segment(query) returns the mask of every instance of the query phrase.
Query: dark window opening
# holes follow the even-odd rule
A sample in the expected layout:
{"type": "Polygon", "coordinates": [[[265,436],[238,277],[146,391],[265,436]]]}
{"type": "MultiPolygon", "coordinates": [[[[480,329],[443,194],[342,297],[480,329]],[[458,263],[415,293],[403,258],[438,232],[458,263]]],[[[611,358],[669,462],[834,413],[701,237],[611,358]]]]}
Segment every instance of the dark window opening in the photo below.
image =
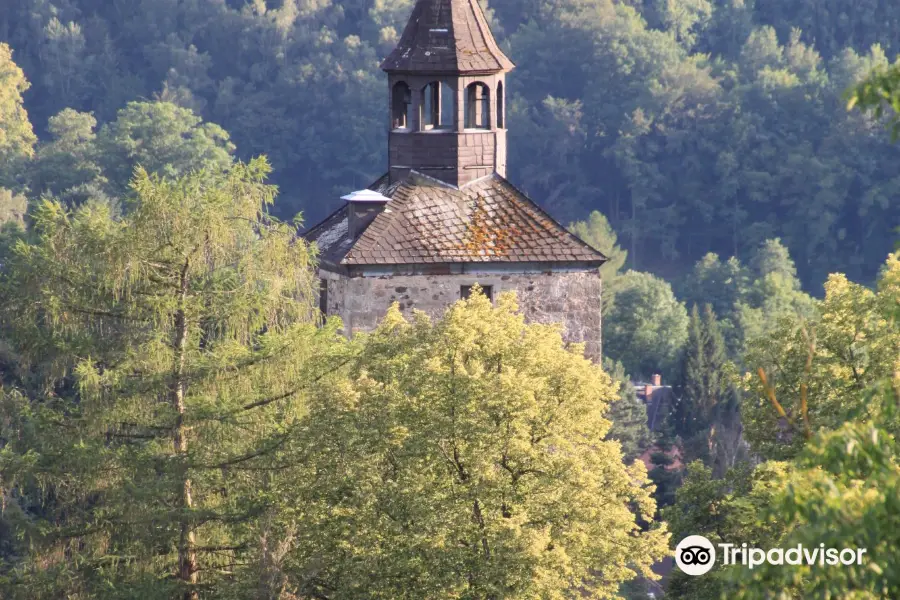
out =
{"type": "MultiPolygon", "coordinates": [[[[466,286],[461,286],[460,295],[462,299],[467,299],[471,297],[472,291],[474,286],[470,285],[464,285],[466,286]]],[[[489,301],[493,302],[493,286],[487,285],[482,285],[481,288],[482,293],[486,296],[489,301]]]]}
{"type": "Polygon", "coordinates": [[[499,129],[503,129],[505,121],[504,108],[504,90],[502,82],[499,82],[497,89],[497,125],[499,129]]]}
{"type": "Polygon", "coordinates": [[[466,90],[465,128],[472,129],[490,129],[490,92],[487,86],[479,81],[468,86],[466,90]]]}
{"type": "Polygon", "coordinates": [[[441,106],[440,97],[441,90],[439,82],[433,82],[426,85],[422,90],[421,107],[421,116],[422,130],[430,130],[440,126],[440,108],[441,106]]]}
{"type": "Polygon", "coordinates": [[[328,279],[320,279],[319,309],[323,316],[324,317],[328,315],[328,279]]]}
{"type": "Polygon", "coordinates": [[[454,129],[454,102],[453,91],[447,83],[434,81],[428,84],[421,91],[420,116],[421,130],[454,129]]]}
{"type": "Polygon", "coordinates": [[[412,127],[412,95],[409,86],[403,82],[399,82],[393,86],[392,95],[392,127],[395,129],[408,129],[412,127]]]}
{"type": "Polygon", "coordinates": [[[456,129],[456,101],[455,92],[447,83],[442,82],[440,86],[440,128],[445,129],[456,129]]]}

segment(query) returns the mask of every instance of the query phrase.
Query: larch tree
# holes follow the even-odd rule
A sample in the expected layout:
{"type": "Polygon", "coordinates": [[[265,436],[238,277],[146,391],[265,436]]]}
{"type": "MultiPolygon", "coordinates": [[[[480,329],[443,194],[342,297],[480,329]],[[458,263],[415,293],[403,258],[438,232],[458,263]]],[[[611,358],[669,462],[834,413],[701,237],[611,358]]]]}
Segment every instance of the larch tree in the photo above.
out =
{"type": "Polygon", "coordinates": [[[230,169],[166,180],[137,171],[124,217],[114,218],[105,204],[89,202],[73,210],[48,199],[36,207],[30,241],[19,240],[2,272],[2,333],[18,357],[2,395],[0,472],[5,518],[22,541],[22,560],[3,573],[4,598],[223,598],[246,573],[265,561],[265,516],[273,510],[271,491],[298,461],[292,450],[309,384],[333,370],[332,351],[339,353],[334,324],[320,328],[314,302],[313,254],[291,226],[267,215],[275,190],[263,182],[270,169],[263,158],[230,169]]]}
{"type": "Polygon", "coordinates": [[[626,468],[618,442],[605,440],[611,426],[604,413],[616,396],[610,377],[583,356],[582,347],[565,348],[558,325],[525,324],[512,293],[502,295],[495,306],[479,292],[453,306],[435,323],[421,313],[410,323],[393,307],[352,366],[350,379],[316,395],[307,425],[310,465],[305,542],[291,559],[300,597],[354,599],[563,600],[583,589],[598,598],[614,598],[621,583],[640,575],[655,579],[649,567],[664,555],[668,537],[664,525],[639,526],[640,517],[652,522],[655,509],[643,462],[626,468]]]}

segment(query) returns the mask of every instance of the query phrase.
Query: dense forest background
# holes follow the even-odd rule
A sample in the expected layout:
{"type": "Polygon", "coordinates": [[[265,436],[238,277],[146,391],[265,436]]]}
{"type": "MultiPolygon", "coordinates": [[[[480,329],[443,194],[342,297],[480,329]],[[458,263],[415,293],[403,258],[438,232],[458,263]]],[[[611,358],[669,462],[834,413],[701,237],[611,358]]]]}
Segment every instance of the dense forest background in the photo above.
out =
{"type": "MultiPolygon", "coordinates": [[[[764,240],[778,237],[790,251],[804,289],[818,294],[827,274],[839,270],[855,281],[873,282],[900,222],[900,153],[880,124],[858,112],[848,113],[842,92],[874,67],[887,64],[900,45],[900,16],[889,0],[492,0],[488,6],[496,34],[518,67],[510,77],[510,177],[563,222],[586,218],[593,209],[606,214],[634,268],[671,278],[684,273],[707,252],[749,260],[764,240]]],[[[48,191],[63,197],[116,191],[117,181],[123,186],[137,157],[172,153],[170,164],[191,164],[184,156],[201,156],[201,164],[267,154],[281,193],[275,211],[287,218],[301,211],[308,225],[339,205],[339,193],[366,186],[386,168],[385,83],[377,65],[398,39],[414,0],[6,0],[0,15],[0,40],[9,44],[31,87],[25,94],[27,114],[39,139],[36,166],[4,186],[35,195],[48,191]],[[151,131],[163,150],[141,149],[141,131],[151,131]]]]}
{"type": "Polygon", "coordinates": [[[518,67],[510,79],[511,179],[603,253],[603,370],[587,362],[551,328],[519,321],[512,297],[460,301],[435,323],[410,326],[395,307],[372,336],[343,337],[339,319],[321,319],[314,250],[296,241],[293,216],[310,225],[338,205],[341,193],[366,186],[385,169],[386,90],[378,62],[396,43],[413,0],[3,0],[0,29],[0,596],[6,598],[268,598],[414,599],[447,597],[561,597],[578,584],[604,597],[647,598],[649,567],[688,533],[761,547],[869,548],[871,563],[839,571],[723,568],[703,579],[673,574],[665,590],[671,599],[766,598],[774,588],[796,597],[900,598],[900,446],[900,253],[889,254],[900,230],[900,150],[886,125],[900,133],[900,62],[884,70],[898,52],[900,17],[887,0],[492,0],[488,9],[496,34],[518,67]],[[667,387],[651,421],[637,392],[658,373],[667,387]],[[850,106],[890,108],[883,119],[850,106]],[[849,101],[844,91],[865,78],[849,101]]]}

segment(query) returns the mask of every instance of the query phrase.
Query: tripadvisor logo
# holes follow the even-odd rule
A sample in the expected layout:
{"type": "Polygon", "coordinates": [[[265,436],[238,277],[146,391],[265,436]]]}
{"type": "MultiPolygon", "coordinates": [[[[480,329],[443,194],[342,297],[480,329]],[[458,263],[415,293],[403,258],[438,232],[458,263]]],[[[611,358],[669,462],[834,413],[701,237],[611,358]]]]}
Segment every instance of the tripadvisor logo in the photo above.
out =
{"type": "Polygon", "coordinates": [[[703,536],[694,535],[684,538],[677,546],[675,552],[675,561],[680,570],[689,575],[696,576],[705,574],[712,569],[715,563],[716,551],[712,543],[703,536]]]}
{"type": "MultiPolygon", "coordinates": [[[[726,566],[735,565],[747,566],[751,569],[766,564],[779,566],[784,565],[796,566],[801,565],[815,566],[862,565],[866,549],[846,549],[827,548],[822,544],[810,549],[800,545],[786,549],[774,548],[767,551],[762,549],[749,547],[746,543],[739,546],[731,543],[716,544],[721,554],[722,564],[726,566]]],[[[688,575],[697,576],[705,574],[712,569],[716,561],[716,547],[704,536],[693,535],[685,538],[677,545],[675,552],[675,561],[680,570],[688,575]]]]}

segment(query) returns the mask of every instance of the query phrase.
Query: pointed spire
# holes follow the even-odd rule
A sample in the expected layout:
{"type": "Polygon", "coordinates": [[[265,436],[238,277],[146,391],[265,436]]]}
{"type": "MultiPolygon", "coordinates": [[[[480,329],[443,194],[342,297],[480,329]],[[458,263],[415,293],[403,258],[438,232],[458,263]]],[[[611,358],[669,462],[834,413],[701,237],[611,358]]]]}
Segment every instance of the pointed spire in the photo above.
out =
{"type": "Polygon", "coordinates": [[[467,73],[484,73],[507,72],[513,69],[514,65],[500,49],[492,33],[478,0],[417,0],[409,21],[396,48],[383,63],[381,68],[388,72],[467,73]]]}

